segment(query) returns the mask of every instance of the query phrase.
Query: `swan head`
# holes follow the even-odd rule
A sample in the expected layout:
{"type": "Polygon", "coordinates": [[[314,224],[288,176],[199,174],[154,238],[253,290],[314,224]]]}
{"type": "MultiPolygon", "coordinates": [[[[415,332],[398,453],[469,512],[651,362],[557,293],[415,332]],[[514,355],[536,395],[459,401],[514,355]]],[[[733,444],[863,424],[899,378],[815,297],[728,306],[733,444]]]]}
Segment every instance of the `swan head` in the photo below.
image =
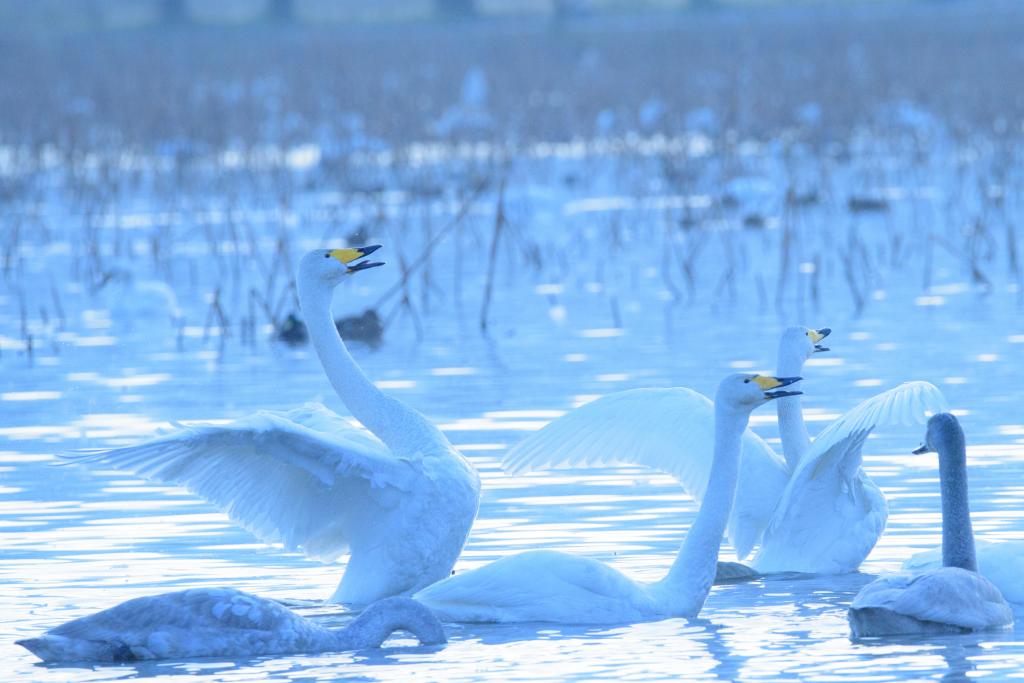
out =
{"type": "Polygon", "coordinates": [[[771,376],[752,374],[734,374],[727,377],[720,383],[715,399],[715,404],[747,412],[771,400],[788,396],[800,395],[801,391],[781,391],[780,389],[801,380],[801,377],[788,377],[780,378],[771,376]]]}
{"type": "Polygon", "coordinates": [[[940,451],[952,451],[957,448],[963,448],[964,440],[964,434],[957,418],[949,413],[937,413],[928,420],[924,442],[921,446],[913,451],[914,454],[922,454],[940,451]]]}
{"type": "Polygon", "coordinates": [[[786,328],[780,340],[779,351],[779,361],[781,365],[785,359],[801,365],[815,353],[829,351],[830,349],[820,344],[831,332],[831,328],[812,329],[800,326],[786,328]]]}
{"type": "Polygon", "coordinates": [[[321,283],[332,287],[336,285],[347,275],[363,270],[383,265],[381,262],[365,261],[355,262],[378,250],[381,245],[372,245],[367,247],[332,249],[320,249],[309,252],[301,260],[299,266],[300,279],[309,282],[321,283]]]}

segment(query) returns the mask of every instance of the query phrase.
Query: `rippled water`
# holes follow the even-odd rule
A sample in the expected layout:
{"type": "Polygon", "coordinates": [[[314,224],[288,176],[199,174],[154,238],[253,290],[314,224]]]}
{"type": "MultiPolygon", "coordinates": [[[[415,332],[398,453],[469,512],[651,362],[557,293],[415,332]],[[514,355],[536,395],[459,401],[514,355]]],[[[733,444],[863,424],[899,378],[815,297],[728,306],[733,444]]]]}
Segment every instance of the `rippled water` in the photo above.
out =
{"type": "MultiPolygon", "coordinates": [[[[865,467],[889,498],[889,528],[859,574],[836,577],[782,577],[714,588],[698,620],[675,619],[623,627],[451,626],[445,648],[388,647],[379,651],[227,661],[171,662],[111,667],[44,668],[12,641],[129,598],[192,586],[228,585],[293,603],[301,613],[329,622],[345,619],[344,608],[317,604],[331,593],[342,571],[260,543],[211,507],[182,489],[151,484],[121,472],[56,465],[54,454],[67,449],[134,443],[174,420],[231,419],[261,407],[283,408],[314,399],[344,413],[311,352],[260,343],[253,349],[229,343],[223,352],[193,336],[181,345],[160,321],[133,326],[101,321],[93,330],[37,350],[33,363],[7,347],[0,358],[0,641],[6,680],[79,681],[202,673],[210,681],[267,680],[405,679],[415,675],[423,680],[534,679],[795,678],[871,680],[1010,676],[1024,670],[1024,614],[1016,630],[1004,633],[851,643],[845,612],[855,592],[876,574],[895,569],[911,553],[940,543],[938,472],[934,456],[911,456],[924,428],[898,427],[877,433],[867,445],[865,467]]],[[[391,327],[380,351],[357,350],[359,362],[380,385],[435,420],[481,471],[485,487],[480,512],[457,572],[527,548],[555,548],[598,558],[640,579],[656,579],[667,569],[696,509],[671,478],[639,468],[560,470],[509,478],[497,465],[504,448],[557,415],[597,395],[630,387],[684,385],[711,394],[722,375],[737,370],[772,370],[779,331],[793,320],[740,305],[722,310],[652,305],[650,298],[622,296],[623,328],[610,328],[606,312],[581,297],[565,296],[549,317],[529,315],[548,290],[523,288],[524,307],[499,306],[489,339],[479,336],[474,315],[445,311],[425,318],[430,333],[417,344],[408,317],[391,327]]],[[[928,379],[939,385],[961,416],[968,438],[974,525],[979,538],[998,540],[1024,537],[1024,420],[1020,408],[1024,323],[1011,292],[981,296],[952,279],[938,294],[915,301],[916,290],[895,291],[874,301],[861,318],[822,311],[802,323],[833,327],[832,352],[809,361],[804,389],[812,431],[858,401],[907,379],[928,379]]],[[[773,410],[761,407],[751,422],[756,430],[777,444],[773,410]]],[[[13,313],[0,320],[11,337],[13,313]]]]}

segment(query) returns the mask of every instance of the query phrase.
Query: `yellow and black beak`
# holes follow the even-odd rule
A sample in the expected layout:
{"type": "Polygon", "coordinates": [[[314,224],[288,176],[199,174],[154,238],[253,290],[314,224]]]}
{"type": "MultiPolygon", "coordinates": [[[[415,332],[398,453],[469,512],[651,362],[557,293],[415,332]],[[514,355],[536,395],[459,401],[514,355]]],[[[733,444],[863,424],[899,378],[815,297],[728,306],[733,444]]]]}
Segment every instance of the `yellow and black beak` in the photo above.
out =
{"type": "Polygon", "coordinates": [[[367,247],[336,249],[329,251],[328,255],[336,259],[342,263],[348,265],[347,273],[352,273],[371,268],[384,265],[383,262],[364,261],[359,263],[352,263],[357,260],[365,257],[379,249],[382,245],[372,245],[367,247]]]}
{"type": "Polygon", "coordinates": [[[768,376],[755,375],[750,379],[758,384],[764,392],[765,399],[770,400],[790,396],[800,395],[804,392],[798,391],[768,391],[770,390],[787,386],[802,380],[802,377],[792,377],[780,378],[768,376]]]}
{"type": "Polygon", "coordinates": [[[823,328],[818,330],[808,330],[807,334],[814,345],[814,353],[830,351],[830,349],[819,344],[819,343],[831,333],[831,328],[823,328]]]}

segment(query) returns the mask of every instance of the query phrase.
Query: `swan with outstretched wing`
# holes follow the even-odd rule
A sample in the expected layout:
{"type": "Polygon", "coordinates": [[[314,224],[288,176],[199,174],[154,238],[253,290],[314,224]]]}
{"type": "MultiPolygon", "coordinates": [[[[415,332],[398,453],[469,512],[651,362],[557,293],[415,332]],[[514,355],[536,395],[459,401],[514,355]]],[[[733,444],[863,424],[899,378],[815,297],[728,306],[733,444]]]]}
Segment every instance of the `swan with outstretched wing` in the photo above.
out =
{"type": "MultiPolygon", "coordinates": [[[[749,429],[744,433],[737,495],[727,533],[739,559],[744,559],[759,545],[751,565],[760,572],[844,573],[855,570],[868,555],[885,527],[887,510],[883,494],[862,469],[862,447],[871,431],[882,425],[919,423],[947,407],[940,390],[926,382],[909,382],[862,402],[810,440],[804,420],[799,395],[777,401],[784,459],[749,429]]],[[[512,473],[560,465],[641,464],[674,475],[693,498],[702,500],[713,455],[708,434],[714,421],[710,401],[684,400],[686,389],[634,389],[607,395],[569,412],[509,449],[502,464],[512,473]]],[[[827,350],[819,344],[831,331],[792,327],[784,333],[779,347],[778,375],[799,376],[808,357],[827,350]]]]}
{"type": "Polygon", "coordinates": [[[348,551],[348,564],[331,602],[364,604],[392,595],[408,594],[448,576],[463,546],[478,509],[480,485],[476,471],[437,428],[418,412],[380,391],[362,372],[340,338],[329,312],[334,288],[349,275],[380,264],[369,262],[351,263],[378,248],[313,250],[300,261],[297,280],[300,303],[313,344],[327,377],[344,403],[369,432],[356,427],[317,403],[286,411],[262,411],[226,425],[191,426],[142,444],[76,456],[75,461],[107,465],[137,473],[155,481],[182,485],[225,511],[229,517],[263,540],[301,551],[313,558],[330,562],[348,551]]]}

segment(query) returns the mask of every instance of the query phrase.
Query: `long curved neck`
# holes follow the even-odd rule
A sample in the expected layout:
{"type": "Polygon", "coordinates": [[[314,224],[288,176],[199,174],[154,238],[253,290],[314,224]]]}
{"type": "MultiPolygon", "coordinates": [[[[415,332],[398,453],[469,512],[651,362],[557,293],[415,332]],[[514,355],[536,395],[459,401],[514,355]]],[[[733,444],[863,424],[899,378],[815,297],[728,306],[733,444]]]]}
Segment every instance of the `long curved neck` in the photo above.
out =
{"type": "MultiPolygon", "coordinates": [[[[810,449],[811,441],[803,416],[801,399],[799,395],[777,399],[776,403],[781,441],[785,460],[792,473],[810,449]]],[[[801,376],[804,362],[780,349],[777,366],[777,376],[782,377],[801,376]]]]}
{"type": "Polygon", "coordinates": [[[307,281],[301,276],[298,280],[299,301],[313,345],[328,378],[338,395],[356,419],[377,436],[394,452],[400,452],[404,455],[413,455],[410,451],[423,443],[419,438],[425,430],[431,439],[444,439],[437,428],[414,410],[380,391],[361,370],[345,346],[335,326],[330,313],[332,290],[307,281]]]}
{"type": "Polygon", "coordinates": [[[958,567],[977,572],[974,540],[969,508],[965,445],[961,434],[949,434],[938,447],[941,492],[943,540],[942,544],[943,566],[958,567]]]}
{"type": "Polygon", "coordinates": [[[666,578],[656,585],[663,599],[668,605],[672,614],[690,616],[696,615],[703,605],[715,578],[719,550],[732,507],[737,485],[742,436],[749,420],[749,413],[732,410],[715,402],[715,447],[708,485],[699,511],[666,578]]]}
{"type": "Polygon", "coordinates": [[[446,640],[441,624],[429,609],[409,598],[395,597],[379,601],[369,606],[347,627],[333,632],[339,650],[358,649],[377,647],[396,630],[405,630],[415,635],[422,645],[443,644],[446,640]]]}

